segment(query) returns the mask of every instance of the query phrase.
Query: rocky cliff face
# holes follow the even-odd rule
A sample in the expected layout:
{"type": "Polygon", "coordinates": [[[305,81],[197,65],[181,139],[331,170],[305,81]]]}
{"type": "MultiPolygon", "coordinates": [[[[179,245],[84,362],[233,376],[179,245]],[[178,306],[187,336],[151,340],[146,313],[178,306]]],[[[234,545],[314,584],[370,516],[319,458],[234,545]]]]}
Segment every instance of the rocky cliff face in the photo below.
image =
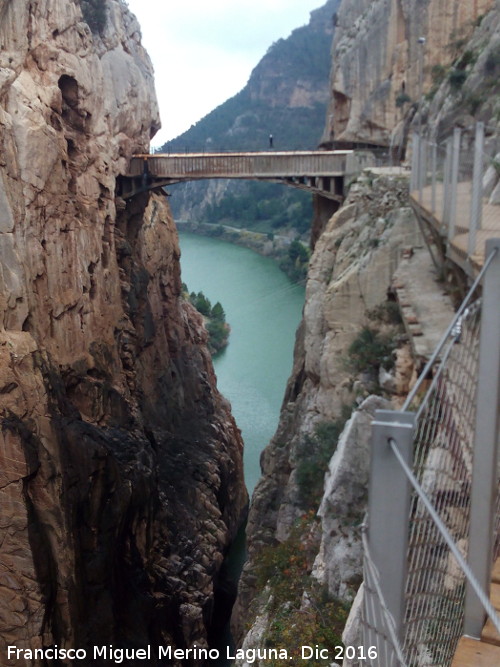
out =
{"type": "MultiPolygon", "coordinates": [[[[0,652],[5,662],[5,647],[33,648],[52,645],[87,648],[98,643],[140,647],[157,641],[183,647],[206,643],[217,601],[218,576],[225,551],[240,522],[246,501],[242,477],[241,440],[227,405],[217,391],[201,318],[180,297],[179,247],[170,212],[163,198],[142,195],[128,202],[115,198],[116,181],[134,151],[145,151],[159,123],[150,62],[140,44],[139,25],[120,0],[106,1],[106,26],[92,35],[78,2],[63,0],[0,0],[0,400],[0,492],[2,531],[0,554],[0,652]]],[[[16,660],[15,664],[38,665],[42,662],[16,660]]]]}
{"type": "Polygon", "coordinates": [[[323,141],[359,142],[389,146],[393,141],[398,145],[403,143],[405,138],[405,122],[408,118],[408,111],[414,112],[413,103],[418,102],[422,92],[428,93],[435,84],[436,73],[446,68],[460,55],[478,20],[495,5],[495,0],[477,0],[473,2],[462,2],[458,0],[428,0],[424,2],[413,2],[409,0],[344,0],[339,9],[335,37],[329,114],[323,141]],[[425,43],[418,42],[421,37],[425,38],[425,43]]]}
{"type": "MultiPolygon", "coordinates": [[[[360,525],[366,508],[370,423],[375,409],[389,405],[379,396],[365,396],[374,386],[373,365],[387,353],[380,346],[369,360],[374,326],[387,335],[384,318],[373,324],[387,306],[387,289],[394,283],[408,283],[439,305],[445,321],[430,317],[427,326],[428,344],[445,329],[452,312],[451,301],[435,280],[434,270],[426,271],[427,249],[420,249],[415,264],[403,262],[395,274],[403,250],[423,245],[417,222],[408,206],[408,183],[386,170],[367,172],[352,186],[344,206],[319,230],[309,268],[303,321],[298,334],[293,373],[288,385],[277,433],[261,458],[263,473],[252,500],[248,525],[249,558],[242,576],[234,618],[235,631],[246,647],[274,645],[285,637],[277,631],[284,619],[297,630],[301,618],[313,617],[316,604],[327,614],[326,597],[314,598],[314,585],[304,583],[306,574],[326,587],[327,593],[350,603],[361,580],[360,525]],[[340,435],[334,439],[335,452],[329,459],[324,480],[319,479],[321,490],[304,527],[305,498],[304,485],[311,481],[310,466],[318,468],[319,426],[337,426],[342,413],[355,408],[340,435]],[[309,545],[316,530],[315,559],[302,560],[300,576],[292,580],[301,544],[309,545]],[[242,632],[242,610],[250,609],[255,620],[249,632],[242,632]],[[354,350],[362,351],[363,363],[353,372],[354,350]],[[286,573],[289,597],[284,597],[279,581],[286,573]],[[297,525],[303,534],[297,545],[297,525]],[[274,548],[281,560],[270,558],[274,548]]],[[[410,125],[419,123],[438,141],[450,134],[453,124],[472,129],[477,118],[486,122],[486,152],[493,156],[498,135],[498,76],[500,65],[500,5],[497,0],[468,2],[429,0],[425,2],[344,0],[339,9],[334,41],[331,101],[323,143],[330,146],[333,141],[404,146],[410,125]]],[[[397,406],[411,384],[416,362],[403,338],[399,338],[392,352],[395,364],[390,372],[379,362],[377,392],[397,406]]],[[[355,605],[346,644],[358,643],[356,617],[360,607],[355,605]]],[[[406,319],[407,331],[419,337],[423,331],[414,314],[406,319]]],[[[497,182],[493,160],[488,174],[489,194],[497,182]]],[[[325,636],[316,625],[311,636],[322,642],[325,636]]],[[[289,634],[286,638],[290,647],[297,638],[289,634]]],[[[433,351],[436,340],[423,356],[433,351]]]]}
{"type": "Polygon", "coordinates": [[[469,40],[461,40],[462,48],[456,56],[452,65],[447,68],[441,66],[434,70],[434,85],[421,102],[423,127],[428,135],[438,142],[449,136],[453,127],[461,127],[467,136],[466,140],[470,141],[474,134],[475,121],[482,121],[485,125],[485,153],[493,157],[498,150],[498,138],[500,130],[500,1],[496,0],[490,10],[478,19],[469,40]]]}
{"type": "MultiPolygon", "coordinates": [[[[257,622],[247,641],[265,642],[274,621],[266,616],[267,597],[259,583],[262,559],[269,546],[286,543],[298,520],[309,510],[316,512],[321,495],[311,505],[304,501],[304,485],[310,484],[310,478],[304,478],[304,462],[317,463],[315,429],[320,425],[335,425],[361,403],[338,440],[337,450],[331,461],[320,512],[323,535],[318,543],[319,552],[310,571],[325,586],[329,594],[347,601],[352,599],[360,582],[361,565],[360,526],[365,508],[368,467],[368,445],[369,425],[375,409],[387,405],[380,397],[364,398],[377,386],[379,378],[370,377],[370,373],[354,371],[349,365],[349,346],[371,322],[369,316],[387,301],[387,293],[404,248],[420,245],[422,241],[413,214],[407,204],[407,182],[404,178],[369,172],[351,187],[346,203],[330,220],[317,241],[309,267],[303,321],[298,334],[293,371],[287,387],[278,431],[260,459],[263,473],[252,498],[247,531],[249,556],[240,582],[238,599],[233,618],[236,635],[241,638],[243,610],[253,609],[257,622]]],[[[402,336],[389,327],[394,344],[395,369],[387,396],[394,398],[407,391],[414,367],[402,336]]],[[[384,330],[385,325],[380,322],[373,327],[384,330]]],[[[324,473],[320,473],[319,482],[322,490],[324,473]]]]}

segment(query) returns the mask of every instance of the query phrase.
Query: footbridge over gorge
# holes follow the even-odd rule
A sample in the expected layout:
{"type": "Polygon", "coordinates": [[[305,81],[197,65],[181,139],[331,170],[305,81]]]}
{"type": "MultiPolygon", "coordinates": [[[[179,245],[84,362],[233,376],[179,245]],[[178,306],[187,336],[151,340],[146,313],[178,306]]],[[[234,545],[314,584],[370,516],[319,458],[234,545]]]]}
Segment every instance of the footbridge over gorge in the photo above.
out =
{"type": "Polygon", "coordinates": [[[366,166],[374,165],[374,155],[367,151],[340,150],[328,151],[276,151],[270,150],[263,152],[174,153],[170,154],[147,154],[135,155],[131,160],[128,173],[120,177],[119,194],[123,199],[128,199],[142,192],[181,182],[203,179],[240,179],[274,181],[309,191],[339,203],[343,201],[345,180],[362,170],[366,166]]]}

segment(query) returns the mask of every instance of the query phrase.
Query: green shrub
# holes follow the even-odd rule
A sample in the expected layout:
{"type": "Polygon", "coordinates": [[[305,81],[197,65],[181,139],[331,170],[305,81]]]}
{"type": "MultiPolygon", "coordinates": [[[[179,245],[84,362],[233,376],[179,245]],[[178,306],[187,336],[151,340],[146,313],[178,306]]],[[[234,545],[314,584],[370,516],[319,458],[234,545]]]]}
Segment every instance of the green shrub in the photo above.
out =
{"type": "Polygon", "coordinates": [[[447,72],[447,68],[440,64],[435,64],[431,69],[431,75],[432,81],[435,86],[439,86],[444,80],[447,72]]]}
{"type": "Polygon", "coordinates": [[[308,262],[310,253],[306,246],[299,241],[298,240],[294,240],[289,247],[288,252],[289,257],[293,262],[306,263],[308,262]]]}
{"type": "Polygon", "coordinates": [[[463,70],[455,68],[452,68],[448,75],[448,80],[451,87],[454,92],[459,91],[463,85],[467,77],[467,73],[463,70]]]}
{"type": "Polygon", "coordinates": [[[207,331],[209,335],[209,347],[211,354],[215,354],[227,346],[229,333],[230,331],[229,327],[226,323],[213,320],[209,320],[206,325],[207,331]]]}
{"type": "Polygon", "coordinates": [[[474,116],[483,104],[487,101],[485,97],[481,95],[473,94],[475,93],[471,93],[467,95],[465,100],[471,115],[474,116]]]}
{"type": "MultiPolygon", "coordinates": [[[[308,607],[301,607],[297,604],[283,605],[274,616],[267,630],[264,640],[266,646],[273,647],[289,647],[289,659],[270,659],[265,663],[271,667],[291,667],[301,660],[301,651],[300,646],[317,646],[320,650],[326,649],[328,656],[335,656],[338,651],[338,647],[342,646],[342,632],[346,622],[348,614],[346,606],[343,602],[328,595],[326,586],[311,582],[311,587],[306,591],[307,595],[308,607]]],[[[316,666],[321,665],[325,667],[331,664],[331,659],[323,659],[312,657],[307,660],[307,665],[316,666]]]]}
{"type": "Polygon", "coordinates": [[[338,440],[346,421],[350,414],[350,409],[348,414],[332,422],[323,422],[316,424],[313,435],[304,437],[297,449],[297,456],[299,460],[296,470],[296,480],[298,488],[300,501],[304,509],[316,509],[323,495],[324,479],[331,458],[337,446],[338,440]]]}
{"type": "MultiPolygon", "coordinates": [[[[287,647],[289,656],[287,660],[268,660],[269,667],[290,667],[300,659],[300,645],[309,645],[327,649],[330,655],[334,655],[334,648],[341,645],[341,634],[347,618],[348,611],[345,604],[329,595],[327,589],[310,576],[315,556],[319,547],[318,532],[315,528],[314,511],[301,518],[291,531],[287,540],[264,547],[259,556],[256,568],[257,583],[259,588],[270,587],[271,593],[268,609],[271,619],[264,637],[264,645],[271,647],[287,647]]],[[[325,665],[332,661],[317,661],[310,659],[308,665],[325,665]]]]}
{"type": "Polygon", "coordinates": [[[465,69],[469,65],[474,64],[477,60],[478,54],[469,49],[462,54],[456,62],[455,67],[458,69],[465,69]]]}
{"type": "Polygon", "coordinates": [[[210,317],[212,307],[209,299],[201,291],[197,294],[191,293],[190,298],[191,302],[198,311],[199,312],[206,317],[210,317]]]}
{"type": "Polygon", "coordinates": [[[356,372],[371,371],[378,373],[380,367],[390,370],[394,365],[393,352],[396,346],[394,341],[390,336],[382,334],[375,329],[365,326],[351,344],[348,350],[348,364],[352,370],[356,372]]]}
{"type": "Polygon", "coordinates": [[[500,66],[500,46],[498,46],[491,51],[486,58],[484,65],[484,71],[487,77],[493,77],[500,66]]]}
{"type": "Polygon", "coordinates": [[[211,310],[210,315],[211,319],[212,319],[219,322],[225,322],[225,312],[220,302],[216,302],[212,309],[211,310]]]}
{"type": "Polygon", "coordinates": [[[189,295],[187,286],[183,283],[182,290],[184,295],[196,309],[205,319],[205,325],[209,336],[208,345],[211,355],[215,354],[227,346],[230,332],[230,328],[226,321],[225,312],[220,302],[216,302],[213,307],[210,301],[201,290],[199,293],[191,292],[189,295]]]}
{"type": "Polygon", "coordinates": [[[401,325],[402,323],[402,319],[400,309],[398,303],[395,301],[384,301],[370,310],[367,311],[367,315],[368,319],[386,324],[401,325]]]}
{"type": "Polygon", "coordinates": [[[399,108],[403,107],[404,105],[405,104],[411,101],[411,99],[407,93],[403,92],[401,92],[396,96],[395,103],[396,107],[399,108]]]}
{"type": "Polygon", "coordinates": [[[91,30],[94,34],[102,33],[106,25],[107,17],[107,13],[106,0],[80,0],[80,3],[84,20],[89,26],[91,30]]]}

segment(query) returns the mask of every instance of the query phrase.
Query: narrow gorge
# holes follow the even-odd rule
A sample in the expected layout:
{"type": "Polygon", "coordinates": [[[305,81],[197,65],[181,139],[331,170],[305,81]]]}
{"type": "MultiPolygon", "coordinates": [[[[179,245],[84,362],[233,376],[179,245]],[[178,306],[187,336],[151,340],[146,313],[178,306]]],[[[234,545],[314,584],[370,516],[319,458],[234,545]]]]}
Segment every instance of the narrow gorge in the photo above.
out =
{"type": "MultiPolygon", "coordinates": [[[[160,122],[151,62],[142,44],[139,24],[124,0],[0,0],[0,524],[0,664],[10,667],[118,664],[102,653],[95,657],[94,646],[131,650],[127,665],[209,665],[198,651],[216,645],[231,613],[226,607],[225,559],[240,528],[247,521],[247,555],[231,617],[232,635],[244,654],[233,663],[238,666],[283,667],[298,662],[300,645],[327,647],[329,660],[308,655],[303,664],[358,666],[364,662],[335,656],[333,647],[359,643],[359,592],[363,577],[361,530],[366,511],[371,420],[377,408],[400,407],[431,349],[417,351],[414,339],[423,334],[404,310],[399,291],[411,283],[413,293],[435,305],[425,333],[431,346],[465,288],[467,280],[445,260],[441,240],[419,225],[409,198],[410,132],[421,127],[437,142],[448,137],[453,126],[462,127],[464,145],[471,146],[475,121],[486,125],[485,153],[491,158],[489,190],[494,204],[499,204],[500,116],[500,0],[425,0],[330,0],[310,20],[319,35],[333,39],[330,83],[325,91],[302,87],[295,106],[328,104],[320,148],[361,149],[373,153],[373,166],[346,180],[342,207],[314,196],[304,310],[276,433],[261,454],[261,476],[250,501],[244,483],[242,438],[227,399],[218,391],[203,318],[182,294],[179,237],[166,193],[159,189],[122,199],[118,185],[134,154],[147,154],[160,122]],[[63,652],[81,650],[84,657],[43,658],[43,650],[56,646],[63,652]],[[287,657],[256,658],[256,650],[283,649],[287,657]],[[149,649],[160,646],[170,647],[168,656],[149,649]]],[[[195,188],[184,187],[182,214],[195,188]]]]}

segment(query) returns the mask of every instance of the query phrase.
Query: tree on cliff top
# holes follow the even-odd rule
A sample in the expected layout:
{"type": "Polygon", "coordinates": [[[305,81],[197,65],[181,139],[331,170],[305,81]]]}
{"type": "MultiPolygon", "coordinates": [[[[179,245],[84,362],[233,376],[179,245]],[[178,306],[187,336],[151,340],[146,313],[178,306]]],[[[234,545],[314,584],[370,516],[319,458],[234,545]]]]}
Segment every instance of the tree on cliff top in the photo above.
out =
{"type": "Polygon", "coordinates": [[[106,0],[80,0],[80,4],[84,20],[89,26],[93,34],[101,33],[104,29],[106,24],[107,16],[106,0]]]}

